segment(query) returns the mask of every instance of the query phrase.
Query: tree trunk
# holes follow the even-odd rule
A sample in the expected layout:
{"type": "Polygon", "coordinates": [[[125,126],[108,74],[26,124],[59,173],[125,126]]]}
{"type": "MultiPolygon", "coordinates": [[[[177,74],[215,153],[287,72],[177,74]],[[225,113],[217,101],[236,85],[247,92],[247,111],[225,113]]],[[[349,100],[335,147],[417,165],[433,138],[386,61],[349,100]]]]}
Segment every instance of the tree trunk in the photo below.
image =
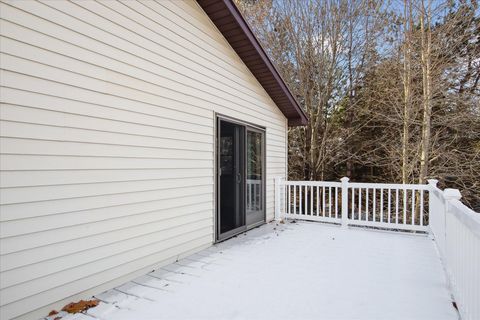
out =
{"type": "Polygon", "coordinates": [[[422,131],[421,142],[420,166],[419,179],[419,183],[421,184],[425,183],[428,173],[428,166],[431,132],[431,114],[432,110],[431,77],[431,46],[430,9],[431,6],[430,1],[432,0],[428,0],[427,10],[422,0],[422,11],[420,16],[421,38],[422,79],[423,89],[422,105],[423,109],[422,131]]]}
{"type": "Polygon", "coordinates": [[[402,174],[402,183],[409,183],[409,159],[408,154],[409,150],[410,130],[410,120],[411,98],[411,43],[412,21],[412,3],[408,0],[404,0],[404,26],[405,40],[403,54],[404,56],[403,73],[404,107],[403,112],[403,124],[402,147],[402,166],[401,170],[402,174]]]}

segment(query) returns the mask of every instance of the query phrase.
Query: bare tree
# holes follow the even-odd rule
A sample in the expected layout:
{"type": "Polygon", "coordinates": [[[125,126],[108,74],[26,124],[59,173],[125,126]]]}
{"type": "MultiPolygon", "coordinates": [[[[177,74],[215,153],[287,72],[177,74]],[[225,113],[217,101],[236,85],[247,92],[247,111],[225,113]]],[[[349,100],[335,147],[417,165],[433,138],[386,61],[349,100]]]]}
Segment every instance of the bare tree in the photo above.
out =
{"type": "Polygon", "coordinates": [[[399,1],[345,0],[236,0],[254,30],[311,120],[307,126],[289,129],[289,174],[292,179],[323,180],[337,179],[345,175],[357,180],[410,183],[424,183],[430,177],[439,179],[442,186],[460,188],[466,202],[480,209],[479,184],[480,180],[480,21],[477,1],[473,0],[402,0],[400,7],[399,1]]]}

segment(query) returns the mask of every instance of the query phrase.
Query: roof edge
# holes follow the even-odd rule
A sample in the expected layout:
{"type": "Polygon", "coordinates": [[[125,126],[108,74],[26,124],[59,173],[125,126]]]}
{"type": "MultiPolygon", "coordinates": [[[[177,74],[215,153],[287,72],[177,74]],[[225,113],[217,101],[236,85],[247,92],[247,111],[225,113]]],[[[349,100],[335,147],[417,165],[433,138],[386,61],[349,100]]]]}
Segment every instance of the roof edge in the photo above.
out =
{"type": "Polygon", "coordinates": [[[237,7],[232,0],[197,0],[198,3],[230,44],[260,83],[288,120],[288,126],[299,126],[308,124],[308,118],[291,92],[275,66],[243,17],[237,7]],[[231,31],[231,25],[233,21],[245,37],[242,41],[232,40],[231,31]],[[229,33],[223,30],[223,25],[230,25],[229,29],[229,33]],[[222,11],[221,20],[217,18],[222,11]],[[241,52],[237,49],[242,48],[241,52]],[[281,95],[277,94],[280,90],[281,95]]]}

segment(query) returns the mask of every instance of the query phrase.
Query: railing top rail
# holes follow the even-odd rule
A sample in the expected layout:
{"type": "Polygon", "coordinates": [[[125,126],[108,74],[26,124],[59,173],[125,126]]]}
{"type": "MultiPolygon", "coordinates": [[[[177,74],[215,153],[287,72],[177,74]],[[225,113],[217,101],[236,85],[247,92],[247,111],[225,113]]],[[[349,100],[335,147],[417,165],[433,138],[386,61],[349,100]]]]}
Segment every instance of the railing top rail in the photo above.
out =
{"type": "Polygon", "coordinates": [[[480,213],[478,213],[465,206],[461,201],[457,200],[450,200],[451,208],[452,208],[451,212],[468,228],[478,237],[480,238],[480,213]]]}
{"type": "Polygon", "coordinates": [[[353,182],[349,182],[348,184],[349,188],[374,188],[378,189],[382,188],[385,189],[414,190],[428,190],[428,185],[414,184],[398,184],[376,183],[367,183],[353,182]]]}
{"type": "MultiPolygon", "coordinates": [[[[476,236],[480,237],[480,213],[474,211],[463,204],[460,200],[456,199],[450,199],[451,209],[449,211],[453,214],[459,219],[461,223],[471,230],[476,236]]],[[[445,196],[445,191],[440,189],[435,185],[430,184],[428,189],[430,193],[434,195],[443,201],[447,199],[445,196]]]]}
{"type": "Polygon", "coordinates": [[[325,181],[292,181],[286,180],[283,182],[287,185],[298,186],[312,186],[331,187],[341,187],[341,182],[325,181]]]}
{"type": "MultiPolygon", "coordinates": [[[[374,188],[379,189],[384,188],[382,189],[417,190],[429,190],[429,185],[425,184],[424,185],[418,184],[400,184],[378,183],[370,183],[352,182],[348,182],[348,188],[367,188],[371,189],[374,188]]],[[[341,187],[343,183],[332,181],[296,181],[286,180],[282,182],[287,185],[304,186],[310,186],[341,187]]]]}

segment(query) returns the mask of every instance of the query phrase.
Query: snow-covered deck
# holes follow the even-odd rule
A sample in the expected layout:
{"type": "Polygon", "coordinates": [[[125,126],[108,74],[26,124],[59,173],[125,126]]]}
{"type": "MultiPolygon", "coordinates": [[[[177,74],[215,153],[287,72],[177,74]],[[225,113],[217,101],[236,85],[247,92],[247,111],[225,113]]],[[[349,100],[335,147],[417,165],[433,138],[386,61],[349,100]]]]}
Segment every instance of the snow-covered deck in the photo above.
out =
{"type": "Polygon", "coordinates": [[[63,319],[89,319],[93,316],[99,319],[263,319],[355,319],[442,320],[459,319],[453,306],[442,266],[432,240],[428,236],[357,229],[349,229],[312,222],[289,222],[285,224],[271,223],[219,244],[97,296],[102,302],[98,307],[88,310],[86,315],[67,316],[63,319]]]}

